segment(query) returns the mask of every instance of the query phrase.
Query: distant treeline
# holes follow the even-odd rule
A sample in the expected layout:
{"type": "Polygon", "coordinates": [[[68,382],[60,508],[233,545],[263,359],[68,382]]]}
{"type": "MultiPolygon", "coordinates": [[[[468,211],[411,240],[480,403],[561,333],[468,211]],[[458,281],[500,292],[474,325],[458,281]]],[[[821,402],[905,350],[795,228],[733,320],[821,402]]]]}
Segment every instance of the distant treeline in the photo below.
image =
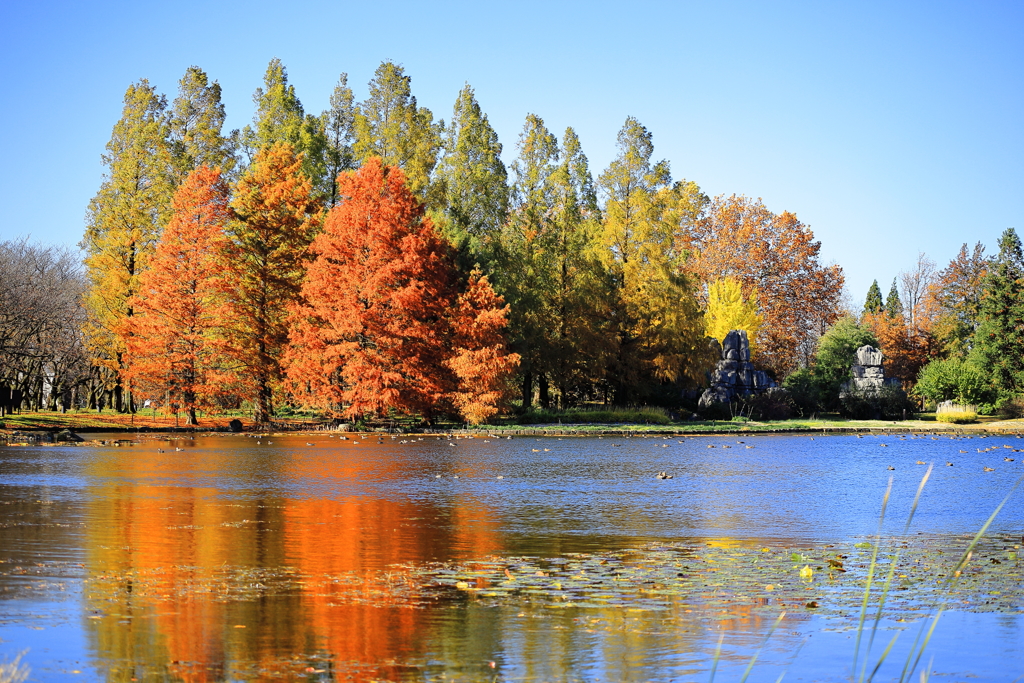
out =
{"type": "MultiPolygon", "coordinates": [[[[736,195],[708,198],[692,180],[673,179],[668,162],[656,160],[651,132],[630,116],[618,133],[616,158],[595,177],[572,127],[557,138],[537,115],[528,114],[509,168],[501,160],[502,146],[469,85],[458,94],[447,122],[418,104],[403,68],[389,61],[379,65],[365,99],[358,102],[342,73],[326,112],[306,113],[280,61],[273,60],[256,94],[254,122],[240,131],[225,131],[220,86],[197,67],[188,68],[171,102],[144,80],[130,86],[105,154],[106,175],[87,212],[84,274],[63,290],[78,318],[66,328],[78,347],[75,377],[36,365],[19,366],[0,380],[60,397],[73,387],[122,411],[143,398],[178,406],[251,404],[262,421],[282,402],[313,405],[329,413],[448,412],[472,421],[508,402],[565,408],[587,402],[678,404],[684,391],[702,386],[714,361],[708,336],[741,327],[753,338],[754,362],[780,380],[814,361],[818,340],[844,312],[842,268],[819,263],[820,244],[792,212],[773,213],[759,201],[736,195]],[[160,300],[178,284],[177,298],[195,302],[186,315],[160,300]],[[145,328],[155,321],[175,334],[160,343],[145,328]],[[181,359],[190,355],[199,364],[181,374],[181,359]],[[487,319],[487,332],[472,342],[470,333],[487,319]],[[200,401],[196,387],[218,387],[200,401]],[[404,196],[387,179],[398,176],[404,196]]],[[[908,306],[911,336],[918,334],[916,306],[908,306]]]]}

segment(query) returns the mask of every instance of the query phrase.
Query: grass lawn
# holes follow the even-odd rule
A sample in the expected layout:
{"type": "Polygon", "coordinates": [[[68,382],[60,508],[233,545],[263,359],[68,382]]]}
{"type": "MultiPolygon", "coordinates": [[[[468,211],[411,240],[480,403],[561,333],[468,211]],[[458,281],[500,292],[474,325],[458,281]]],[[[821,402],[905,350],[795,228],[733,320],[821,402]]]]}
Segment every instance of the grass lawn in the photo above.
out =
{"type": "MultiPolygon", "coordinates": [[[[609,423],[516,424],[512,423],[474,427],[474,431],[511,433],[519,431],[560,433],[569,432],[577,434],[619,432],[682,433],[712,433],[801,431],[805,432],[890,431],[979,431],[1024,432],[1024,419],[1007,420],[991,417],[980,417],[977,423],[962,425],[951,425],[936,422],[933,414],[920,414],[914,419],[897,422],[878,420],[848,420],[832,416],[822,419],[794,419],[768,422],[692,421],[665,424],[609,423]]],[[[0,418],[0,433],[24,430],[120,431],[144,428],[152,430],[186,427],[183,416],[154,415],[149,411],[128,415],[109,412],[73,411],[68,413],[38,412],[10,415],[0,418]]],[[[236,412],[220,415],[201,415],[196,430],[224,429],[232,419],[240,419],[248,430],[252,425],[251,417],[236,412]]],[[[274,428],[293,429],[307,429],[324,424],[324,420],[307,417],[290,416],[274,422],[274,428]]],[[[412,422],[403,421],[404,431],[416,431],[412,422]]],[[[439,427],[461,431],[461,425],[450,424],[439,427]]]]}

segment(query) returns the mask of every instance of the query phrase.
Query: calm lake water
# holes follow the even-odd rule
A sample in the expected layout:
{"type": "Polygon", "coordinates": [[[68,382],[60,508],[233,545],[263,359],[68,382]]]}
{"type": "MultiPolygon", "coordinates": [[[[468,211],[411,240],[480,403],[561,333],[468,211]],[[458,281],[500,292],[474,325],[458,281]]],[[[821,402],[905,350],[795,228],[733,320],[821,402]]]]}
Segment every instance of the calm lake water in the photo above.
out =
{"type": "MultiPolygon", "coordinates": [[[[896,680],[942,584],[938,582],[1024,472],[1024,440],[1009,436],[962,438],[923,436],[773,436],[542,438],[351,437],[301,434],[256,438],[240,435],[181,437],[107,435],[123,445],[63,447],[0,446],[0,662],[23,652],[33,680],[186,681],[254,680],[707,681],[719,646],[716,680],[737,681],[756,653],[750,681],[841,681],[850,679],[860,598],[885,488],[893,480],[883,531],[882,556],[903,552],[869,660],[873,666],[894,635],[899,636],[877,679],[896,680]],[[926,465],[935,464],[908,533],[903,528],[926,465]]],[[[1024,587],[1021,583],[1024,490],[1016,491],[988,531],[919,664],[938,681],[1014,681],[1024,674],[1024,587]]]]}

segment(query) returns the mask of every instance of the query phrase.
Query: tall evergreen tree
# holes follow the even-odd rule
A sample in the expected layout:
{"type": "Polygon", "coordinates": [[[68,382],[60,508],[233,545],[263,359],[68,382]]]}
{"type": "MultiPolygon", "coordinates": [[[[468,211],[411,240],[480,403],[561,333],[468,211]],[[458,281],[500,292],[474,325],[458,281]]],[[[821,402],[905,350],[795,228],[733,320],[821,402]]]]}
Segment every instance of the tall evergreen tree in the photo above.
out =
{"type": "Polygon", "coordinates": [[[201,166],[185,178],[175,195],[172,204],[174,213],[163,233],[148,268],[141,278],[140,292],[132,299],[137,313],[131,320],[131,334],[127,339],[127,378],[135,391],[158,400],[166,396],[185,410],[187,424],[197,424],[197,408],[213,405],[214,399],[227,393],[232,378],[225,368],[227,360],[222,352],[221,322],[224,317],[221,310],[227,298],[222,279],[225,270],[223,262],[227,239],[224,229],[231,217],[228,207],[228,184],[223,181],[220,171],[201,166]]]}
{"type": "Polygon", "coordinates": [[[355,118],[356,110],[352,91],[347,82],[347,73],[342,73],[330,99],[330,107],[321,115],[325,137],[325,187],[323,192],[326,208],[336,206],[340,199],[338,192],[338,177],[341,173],[357,168],[353,148],[355,137],[355,118]]]}
{"type": "Polygon", "coordinates": [[[386,165],[393,165],[403,169],[410,189],[428,203],[428,208],[433,208],[438,203],[429,193],[431,175],[437,160],[443,126],[434,122],[431,110],[417,106],[416,98],[411,94],[411,79],[399,65],[387,60],[379,66],[369,84],[369,96],[359,107],[355,119],[355,157],[361,163],[371,156],[379,156],[386,165]]]}
{"type": "Polygon", "coordinates": [[[225,137],[222,132],[225,116],[225,110],[221,98],[221,87],[216,81],[210,82],[206,73],[197,66],[190,66],[179,82],[179,92],[168,112],[168,134],[171,154],[179,185],[187,175],[201,166],[221,169],[223,173],[229,174],[234,166],[238,131],[232,131],[225,137]]]}
{"type": "Polygon", "coordinates": [[[311,181],[301,170],[301,161],[288,143],[277,143],[258,152],[253,162],[236,184],[232,206],[237,218],[228,228],[232,243],[226,262],[230,266],[224,277],[233,294],[228,319],[225,323],[228,350],[242,370],[239,375],[247,397],[254,403],[254,421],[262,423],[268,421],[273,411],[273,392],[281,373],[280,356],[287,338],[287,311],[297,298],[305,270],[307,249],[316,231],[320,214],[317,203],[312,197],[311,181]]]}
{"type": "Polygon", "coordinates": [[[705,372],[701,357],[705,348],[702,317],[690,283],[683,273],[684,253],[676,248],[682,226],[693,220],[694,199],[692,182],[672,185],[667,161],[652,163],[653,149],[652,134],[633,117],[628,117],[618,136],[618,155],[598,180],[606,200],[604,214],[604,258],[612,282],[616,348],[609,372],[618,403],[628,403],[637,399],[642,391],[658,381],[675,381],[685,377],[695,379],[705,372]]]}
{"type": "Polygon", "coordinates": [[[258,153],[278,144],[287,144],[301,160],[301,171],[312,183],[314,197],[322,199],[327,191],[327,135],[325,118],[306,114],[293,86],[288,81],[287,71],[279,59],[274,58],[268,65],[264,78],[264,85],[254,92],[253,100],[257,110],[253,119],[253,125],[244,127],[241,134],[242,147],[250,164],[258,153]]]}
{"type": "Polygon", "coordinates": [[[1013,228],[1008,228],[1001,236],[999,242],[999,252],[990,265],[980,304],[980,322],[974,337],[974,346],[972,354],[977,366],[989,370],[993,387],[1005,398],[1024,391],[1024,254],[1020,239],[1013,228]]]}
{"type": "Polygon", "coordinates": [[[609,320],[608,295],[600,253],[601,223],[593,177],[575,131],[570,126],[564,133],[560,153],[560,162],[549,178],[551,209],[549,213],[551,225],[546,250],[549,254],[550,282],[549,304],[552,327],[549,337],[550,348],[546,354],[548,371],[557,388],[562,408],[567,408],[577,394],[585,393],[597,381],[603,379],[607,348],[604,342],[609,320]]]}
{"type": "Polygon", "coordinates": [[[876,279],[874,281],[868,291],[865,301],[864,309],[864,313],[877,313],[883,310],[884,306],[881,292],[876,279]]]}
{"type": "Polygon", "coordinates": [[[250,163],[258,152],[277,143],[287,143],[296,151],[303,151],[303,126],[305,119],[304,109],[292,85],[288,81],[287,72],[284,66],[278,58],[274,58],[270,62],[265,73],[263,86],[257,88],[253,95],[253,101],[256,107],[252,125],[248,125],[242,130],[241,137],[244,149],[250,163]]]}
{"type": "MultiPolygon", "coordinates": [[[[545,378],[548,363],[546,338],[551,329],[549,294],[551,286],[547,246],[550,227],[548,212],[553,203],[550,180],[559,158],[558,142],[538,116],[529,113],[517,144],[518,156],[511,166],[513,176],[511,213],[491,250],[494,260],[496,289],[511,306],[510,327],[513,348],[521,357],[522,400],[525,409],[532,401],[535,378],[545,378]]],[[[546,403],[546,390],[542,380],[542,403],[546,403]]]]}
{"type": "Polygon", "coordinates": [[[135,314],[131,298],[138,292],[139,280],[169,214],[174,178],[171,155],[167,141],[166,100],[144,79],[127,88],[121,118],[115,125],[102,159],[106,169],[101,188],[89,204],[86,230],[81,246],[85,249],[88,286],[84,299],[89,316],[86,332],[89,348],[95,362],[110,371],[115,410],[127,409],[119,377],[124,368],[126,322],[135,314]]]}
{"type": "Polygon", "coordinates": [[[467,84],[459,94],[444,143],[444,155],[438,166],[436,178],[438,195],[442,198],[442,206],[448,220],[445,229],[446,236],[462,251],[468,252],[472,258],[481,263],[487,261],[482,249],[487,237],[493,238],[505,222],[508,210],[509,194],[506,169],[501,159],[502,145],[476,99],[472,88],[467,84]]]}
{"type": "Polygon", "coordinates": [[[896,278],[894,278],[890,291],[887,296],[885,304],[885,310],[888,316],[894,319],[898,318],[902,319],[904,313],[904,309],[898,291],[896,278]]]}

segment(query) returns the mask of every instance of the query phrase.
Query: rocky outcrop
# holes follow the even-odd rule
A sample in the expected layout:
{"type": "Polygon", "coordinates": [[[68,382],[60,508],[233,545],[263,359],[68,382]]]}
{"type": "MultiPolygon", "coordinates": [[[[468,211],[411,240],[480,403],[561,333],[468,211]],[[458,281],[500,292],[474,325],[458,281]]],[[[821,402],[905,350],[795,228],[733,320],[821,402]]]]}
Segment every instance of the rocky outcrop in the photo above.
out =
{"type": "Polygon", "coordinates": [[[745,330],[732,330],[726,336],[722,346],[721,358],[711,376],[711,385],[702,395],[697,404],[701,407],[707,407],[717,403],[730,403],[742,397],[757,393],[762,393],[778,385],[766,373],[756,370],[750,360],[749,341],[745,330]]]}
{"type": "Polygon", "coordinates": [[[869,345],[865,345],[856,350],[854,363],[851,367],[851,379],[842,385],[840,394],[854,392],[866,395],[876,395],[884,386],[899,386],[899,381],[895,378],[885,378],[883,366],[883,355],[881,351],[869,345]]]}

